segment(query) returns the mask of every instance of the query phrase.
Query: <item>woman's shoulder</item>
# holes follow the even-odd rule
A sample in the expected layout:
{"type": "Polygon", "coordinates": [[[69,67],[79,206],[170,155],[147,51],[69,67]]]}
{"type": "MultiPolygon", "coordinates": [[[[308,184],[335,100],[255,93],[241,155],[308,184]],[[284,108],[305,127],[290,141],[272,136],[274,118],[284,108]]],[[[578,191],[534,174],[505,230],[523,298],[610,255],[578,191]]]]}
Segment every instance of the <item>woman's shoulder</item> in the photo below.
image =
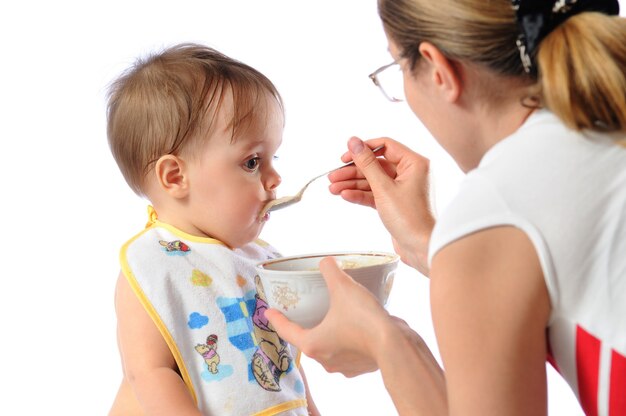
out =
{"type": "Polygon", "coordinates": [[[580,136],[580,133],[570,130],[553,114],[546,110],[536,110],[523,125],[510,135],[501,139],[488,150],[483,157],[477,169],[485,170],[518,165],[523,165],[525,161],[541,158],[542,155],[549,156],[541,151],[554,147],[562,147],[573,137],[580,136]]]}

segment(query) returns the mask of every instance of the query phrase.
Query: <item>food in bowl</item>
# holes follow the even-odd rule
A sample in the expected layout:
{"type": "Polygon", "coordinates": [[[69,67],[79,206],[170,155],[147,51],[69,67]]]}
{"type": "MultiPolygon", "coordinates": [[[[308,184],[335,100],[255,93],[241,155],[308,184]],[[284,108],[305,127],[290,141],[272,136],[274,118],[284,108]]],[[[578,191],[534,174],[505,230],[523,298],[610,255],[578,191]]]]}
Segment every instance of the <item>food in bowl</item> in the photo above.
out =
{"type": "Polygon", "coordinates": [[[355,280],[370,290],[382,305],[386,304],[392,285],[399,258],[396,254],[381,252],[334,252],[285,257],[264,261],[256,266],[257,273],[269,306],[281,311],[291,320],[306,328],[314,327],[324,318],[329,306],[328,293],[324,278],[319,270],[319,262],[324,258],[330,256],[334,257],[340,267],[355,280]]]}

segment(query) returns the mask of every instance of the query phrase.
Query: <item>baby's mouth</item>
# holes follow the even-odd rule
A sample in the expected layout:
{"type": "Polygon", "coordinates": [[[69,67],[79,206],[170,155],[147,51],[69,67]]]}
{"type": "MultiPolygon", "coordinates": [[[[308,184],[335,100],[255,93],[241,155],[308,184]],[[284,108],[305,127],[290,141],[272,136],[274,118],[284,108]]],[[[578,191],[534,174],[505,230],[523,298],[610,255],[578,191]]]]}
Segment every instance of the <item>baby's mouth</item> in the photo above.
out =
{"type": "Polygon", "coordinates": [[[269,210],[276,198],[275,197],[267,200],[266,200],[260,212],[259,217],[260,218],[269,218],[269,210]]]}
{"type": "Polygon", "coordinates": [[[265,222],[269,220],[270,216],[269,208],[270,204],[270,202],[274,200],[275,199],[268,199],[264,204],[258,216],[259,221],[261,222],[265,222]]]}

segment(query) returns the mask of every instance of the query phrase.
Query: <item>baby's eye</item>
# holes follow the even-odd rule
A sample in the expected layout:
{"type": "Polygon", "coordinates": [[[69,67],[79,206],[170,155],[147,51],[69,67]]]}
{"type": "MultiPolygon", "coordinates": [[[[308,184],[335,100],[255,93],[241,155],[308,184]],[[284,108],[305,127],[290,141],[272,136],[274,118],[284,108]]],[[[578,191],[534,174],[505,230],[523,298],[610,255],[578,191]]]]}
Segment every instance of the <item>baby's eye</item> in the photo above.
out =
{"type": "Polygon", "coordinates": [[[253,157],[245,161],[243,166],[245,170],[252,172],[256,171],[258,169],[259,165],[260,157],[253,157]]]}

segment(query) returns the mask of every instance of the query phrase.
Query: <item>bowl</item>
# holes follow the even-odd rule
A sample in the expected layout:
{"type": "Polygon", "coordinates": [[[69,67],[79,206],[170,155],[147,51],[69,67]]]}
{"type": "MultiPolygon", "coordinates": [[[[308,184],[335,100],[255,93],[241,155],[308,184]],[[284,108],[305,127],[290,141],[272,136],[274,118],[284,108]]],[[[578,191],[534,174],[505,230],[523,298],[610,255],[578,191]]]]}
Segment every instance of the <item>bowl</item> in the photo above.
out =
{"type": "Polygon", "coordinates": [[[329,306],[329,299],[328,292],[324,278],[319,269],[319,264],[322,259],[329,256],[334,257],[340,267],[356,281],[364,286],[377,298],[381,305],[385,305],[392,287],[399,256],[395,254],[382,252],[333,252],[284,257],[265,261],[256,265],[258,293],[260,297],[264,298],[270,307],[281,311],[287,318],[305,328],[310,328],[318,324],[324,318],[329,306]]]}

